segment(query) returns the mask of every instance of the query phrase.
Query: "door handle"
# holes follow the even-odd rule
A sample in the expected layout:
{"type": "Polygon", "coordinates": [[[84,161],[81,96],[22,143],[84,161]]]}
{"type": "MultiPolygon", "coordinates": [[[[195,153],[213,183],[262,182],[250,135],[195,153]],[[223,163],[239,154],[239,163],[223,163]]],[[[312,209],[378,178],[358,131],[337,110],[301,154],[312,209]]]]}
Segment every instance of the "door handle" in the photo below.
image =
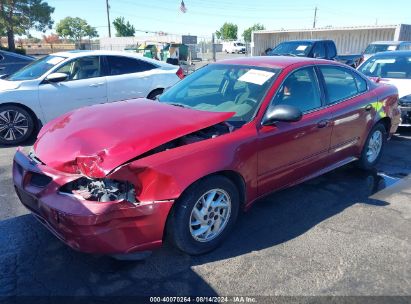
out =
{"type": "Polygon", "coordinates": [[[323,120],[319,122],[318,121],[317,126],[319,128],[323,128],[328,126],[330,122],[330,120],[323,120]]]}
{"type": "Polygon", "coordinates": [[[89,87],[98,87],[103,85],[105,83],[93,83],[95,84],[90,84],[89,87]]]}
{"type": "Polygon", "coordinates": [[[365,111],[369,111],[373,108],[371,104],[368,104],[365,108],[364,107],[365,111]]]}

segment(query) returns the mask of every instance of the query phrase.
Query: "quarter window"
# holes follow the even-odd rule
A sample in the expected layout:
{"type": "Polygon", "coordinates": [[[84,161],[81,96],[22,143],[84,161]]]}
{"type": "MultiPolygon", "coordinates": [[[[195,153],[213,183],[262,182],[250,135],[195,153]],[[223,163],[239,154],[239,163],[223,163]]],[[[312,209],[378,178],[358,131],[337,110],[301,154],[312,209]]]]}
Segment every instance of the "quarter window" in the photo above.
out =
{"type": "Polygon", "coordinates": [[[307,112],[321,107],[321,94],[320,94],[318,82],[314,68],[310,67],[297,70],[287,77],[274,98],[273,105],[278,105],[282,104],[294,106],[298,108],[303,112],[307,112]]]}
{"type": "MultiPolygon", "coordinates": [[[[327,104],[332,104],[342,100],[347,99],[354,96],[358,94],[359,92],[357,88],[357,81],[351,73],[342,68],[330,67],[319,67],[322,73],[324,78],[327,95],[327,104]]],[[[362,86],[365,84],[359,84],[362,86]]],[[[366,89],[366,83],[365,86],[366,89]]]]}
{"type": "Polygon", "coordinates": [[[134,73],[147,71],[156,68],[156,66],[152,64],[145,61],[127,57],[117,56],[108,56],[107,59],[109,67],[109,75],[113,76],[118,75],[134,73]]]}

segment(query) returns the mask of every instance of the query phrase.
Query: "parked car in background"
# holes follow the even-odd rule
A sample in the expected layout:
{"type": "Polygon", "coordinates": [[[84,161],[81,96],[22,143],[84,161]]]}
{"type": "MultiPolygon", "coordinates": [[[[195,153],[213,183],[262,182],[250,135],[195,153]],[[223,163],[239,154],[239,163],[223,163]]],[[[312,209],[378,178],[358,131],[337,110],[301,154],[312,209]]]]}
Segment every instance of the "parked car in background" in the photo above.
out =
{"type": "Polygon", "coordinates": [[[411,50],[409,51],[393,51],[383,52],[376,54],[363,63],[358,70],[367,76],[378,82],[389,84],[396,86],[399,92],[399,105],[401,112],[401,126],[411,126],[411,50]]]}
{"type": "Polygon", "coordinates": [[[364,56],[364,60],[366,60],[376,53],[388,51],[405,50],[411,50],[411,41],[377,41],[370,43],[365,50],[363,56],[364,56]]]}
{"type": "Polygon", "coordinates": [[[307,40],[295,40],[282,42],[272,49],[266,51],[267,55],[272,56],[294,56],[316,58],[321,59],[334,60],[348,65],[352,67],[358,66],[362,60],[362,55],[337,55],[337,49],[334,41],[330,40],[312,39],[307,40]]]}
{"type": "Polygon", "coordinates": [[[96,51],[71,51],[52,54],[33,62],[5,79],[0,80],[0,144],[17,144],[25,141],[43,124],[65,113],[77,108],[94,104],[118,101],[132,98],[145,97],[152,99],[162,93],[164,89],[173,85],[183,77],[183,72],[181,68],[126,52],[96,51]]]}
{"type": "Polygon", "coordinates": [[[20,151],[15,154],[13,169],[14,185],[20,200],[53,233],[74,249],[91,253],[118,254],[149,250],[159,247],[167,235],[178,248],[189,254],[201,254],[214,249],[230,234],[240,209],[248,209],[257,199],[274,191],[294,185],[354,161],[363,168],[371,168],[379,161],[387,138],[396,131],[399,122],[398,93],[396,87],[377,84],[351,68],[335,62],[305,58],[279,57],[248,57],[221,61],[205,66],[188,76],[161,95],[157,102],[141,99],[93,106],[70,112],[48,123],[40,132],[32,153],[27,156],[20,151]]]}
{"type": "Polygon", "coordinates": [[[228,42],[223,42],[223,52],[230,53],[241,53],[245,54],[246,52],[246,48],[244,43],[236,41],[226,41],[228,42]]]}
{"type": "Polygon", "coordinates": [[[0,78],[4,77],[13,73],[30,63],[35,60],[35,58],[30,56],[27,56],[19,54],[6,51],[0,50],[0,78]]]}

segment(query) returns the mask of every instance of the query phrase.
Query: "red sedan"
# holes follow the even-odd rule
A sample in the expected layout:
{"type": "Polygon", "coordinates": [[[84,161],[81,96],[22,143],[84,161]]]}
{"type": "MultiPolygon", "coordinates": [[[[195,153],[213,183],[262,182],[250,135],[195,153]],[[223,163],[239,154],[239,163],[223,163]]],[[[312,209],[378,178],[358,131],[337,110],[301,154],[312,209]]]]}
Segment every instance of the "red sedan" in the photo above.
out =
{"type": "Polygon", "coordinates": [[[363,168],[373,167],[380,159],[385,142],[396,130],[400,120],[396,87],[374,83],[353,69],[334,62],[304,58],[280,57],[258,57],[223,61],[203,67],[168,90],[156,101],[141,99],[93,106],[73,111],[45,125],[39,134],[33,150],[28,156],[19,151],[15,155],[13,173],[15,188],[20,200],[53,233],[64,242],[76,250],[92,253],[117,254],[151,250],[160,246],[167,235],[178,248],[189,254],[201,254],[216,248],[231,231],[236,221],[239,210],[248,208],[258,199],[274,191],[297,184],[353,161],[363,168]]]}

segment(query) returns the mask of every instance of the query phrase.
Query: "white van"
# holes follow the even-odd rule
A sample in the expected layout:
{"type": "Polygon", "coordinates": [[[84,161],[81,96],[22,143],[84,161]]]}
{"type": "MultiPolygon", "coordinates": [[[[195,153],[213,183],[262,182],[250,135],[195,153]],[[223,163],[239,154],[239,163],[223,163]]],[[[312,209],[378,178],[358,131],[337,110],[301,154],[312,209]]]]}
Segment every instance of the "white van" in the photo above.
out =
{"type": "Polygon", "coordinates": [[[230,53],[241,53],[245,54],[246,50],[245,44],[241,42],[235,41],[230,41],[226,42],[223,42],[223,52],[230,53]]]}

